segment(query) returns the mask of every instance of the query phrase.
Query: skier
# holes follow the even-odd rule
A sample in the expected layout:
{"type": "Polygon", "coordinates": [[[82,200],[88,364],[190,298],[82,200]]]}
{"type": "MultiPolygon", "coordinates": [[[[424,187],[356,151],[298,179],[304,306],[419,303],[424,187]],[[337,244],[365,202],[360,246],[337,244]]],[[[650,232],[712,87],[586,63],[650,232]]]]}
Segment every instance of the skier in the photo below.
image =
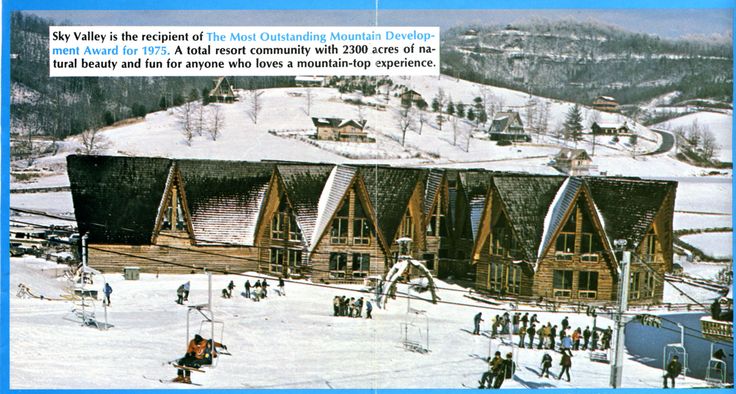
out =
{"type": "Polygon", "coordinates": [[[269,286],[267,283],[266,279],[265,278],[261,284],[262,299],[267,297],[267,287],[269,286]]]}
{"type": "Polygon", "coordinates": [[[524,340],[526,335],[527,330],[525,326],[521,326],[518,331],[519,339],[519,341],[518,346],[521,348],[525,348],[524,344],[524,340]]]}
{"type": "Polygon", "coordinates": [[[561,339],[561,349],[564,353],[565,350],[570,350],[573,348],[573,344],[571,336],[567,335],[561,339]]]}
{"type": "Polygon", "coordinates": [[[583,332],[583,337],[584,341],[583,346],[583,350],[587,350],[589,346],[589,341],[591,336],[591,332],[588,325],[586,328],[583,332]]]}
{"type": "Polygon", "coordinates": [[[512,353],[507,353],[506,358],[502,363],[499,373],[496,375],[494,383],[493,388],[497,389],[501,388],[504,380],[512,378],[515,372],[515,364],[512,358],[512,353]]]}
{"type": "MultiPolygon", "coordinates": [[[[210,339],[206,341],[198,334],[188,344],[186,355],[177,361],[177,365],[187,367],[198,369],[203,365],[212,364],[212,358],[217,356],[215,348],[221,348],[227,351],[227,346],[218,342],[215,342],[210,339]]],[[[177,369],[177,377],[172,381],[191,384],[190,371],[186,369],[177,369]]]]}
{"type": "Polygon", "coordinates": [[[250,298],[250,293],[251,285],[249,281],[250,280],[246,280],[245,285],[244,283],[245,291],[245,296],[246,298],[250,298]]]}
{"type": "Polygon", "coordinates": [[[355,305],[355,298],[353,297],[351,297],[348,302],[347,305],[348,311],[347,316],[350,317],[354,317],[355,305]]]}
{"type": "Polygon", "coordinates": [[[602,350],[608,350],[610,347],[610,342],[612,339],[612,329],[610,326],[603,332],[601,343],[602,341],[602,350]]]}
{"type": "Polygon", "coordinates": [[[532,323],[530,327],[527,331],[528,336],[529,334],[529,348],[533,349],[533,344],[534,338],[536,331],[534,323],[533,325],[532,323]]]}
{"type": "Polygon", "coordinates": [[[285,286],[283,278],[280,275],[278,283],[278,292],[280,296],[285,296],[285,290],[284,286],[285,286]]]}
{"type": "Polygon", "coordinates": [[[489,389],[494,381],[494,378],[499,371],[501,366],[503,362],[500,351],[496,351],[494,357],[488,360],[488,371],[484,372],[479,383],[479,389],[486,388],[486,384],[488,384],[489,389]]]}
{"type": "Polygon", "coordinates": [[[526,328],[528,327],[529,319],[528,312],[526,312],[521,319],[522,326],[526,328]]]}
{"type": "Polygon", "coordinates": [[[567,377],[567,381],[570,382],[570,375],[569,373],[571,365],[571,360],[572,354],[568,351],[563,351],[562,353],[562,357],[560,363],[562,369],[558,377],[559,381],[562,377],[565,373],[567,377]]]}
{"type": "Polygon", "coordinates": [[[189,281],[179,286],[177,290],[177,303],[181,305],[182,305],[184,301],[188,301],[188,298],[190,286],[190,282],[189,281]]]}
{"type": "Polygon", "coordinates": [[[366,300],[366,319],[372,319],[372,314],[371,316],[372,309],[372,305],[370,301],[368,300],[366,300]]]}
{"type": "Polygon", "coordinates": [[[260,301],[261,295],[261,285],[260,280],[257,280],[254,285],[253,288],[253,293],[254,301],[260,301]]]}
{"type": "Polygon", "coordinates": [[[334,316],[339,316],[340,312],[340,296],[338,296],[336,295],[333,300],[333,308],[334,316]]]}
{"type": "Polygon", "coordinates": [[[103,292],[105,297],[104,300],[105,301],[107,306],[110,306],[111,302],[110,300],[110,296],[112,292],[113,291],[111,286],[106,282],[104,286],[103,292]]]}
{"type": "Polygon", "coordinates": [[[569,321],[567,316],[562,320],[561,324],[561,328],[562,330],[566,330],[569,325],[569,321]]]}
{"type": "Polygon", "coordinates": [[[480,312],[474,316],[474,328],[473,335],[479,335],[480,325],[481,322],[484,321],[481,317],[482,316],[482,312],[480,312]]]}
{"type": "Polygon", "coordinates": [[[491,337],[494,338],[496,338],[498,334],[498,328],[501,323],[501,321],[500,323],[501,317],[498,315],[497,314],[493,320],[492,327],[492,333],[491,337]]]}
{"type": "Polygon", "coordinates": [[[515,335],[519,333],[520,323],[520,315],[522,315],[518,312],[516,313],[515,313],[512,319],[513,327],[513,334],[515,334],[515,335]]]}
{"type": "Polygon", "coordinates": [[[363,297],[361,297],[355,301],[355,317],[359,318],[363,318],[362,317],[363,297]]]}
{"type": "Polygon", "coordinates": [[[545,377],[549,378],[549,375],[550,369],[552,365],[552,357],[548,354],[550,353],[545,352],[544,354],[541,362],[542,370],[540,374],[540,377],[545,377]]]}
{"type": "Polygon", "coordinates": [[[668,389],[667,380],[669,377],[673,388],[675,388],[675,379],[682,371],[682,364],[678,360],[678,356],[674,355],[669,363],[666,368],[666,373],[663,380],[663,387],[668,389]]]}
{"type": "Polygon", "coordinates": [[[549,348],[553,350],[555,349],[555,340],[557,333],[557,325],[554,325],[550,330],[549,340],[550,342],[549,348]]]}
{"type": "Polygon", "coordinates": [[[573,350],[575,350],[576,351],[580,349],[580,343],[581,331],[579,326],[573,333],[572,336],[573,346],[573,350]]]}
{"type": "Polygon", "coordinates": [[[599,335],[597,331],[593,331],[591,337],[591,349],[592,351],[596,351],[598,347],[598,345],[599,335]]]}
{"type": "Polygon", "coordinates": [[[530,324],[540,323],[537,317],[536,313],[532,315],[530,321],[529,320],[530,324]]]}
{"type": "Polygon", "coordinates": [[[232,291],[235,287],[234,282],[231,280],[226,288],[227,289],[223,289],[223,297],[227,298],[231,298],[232,296],[232,291]]]}

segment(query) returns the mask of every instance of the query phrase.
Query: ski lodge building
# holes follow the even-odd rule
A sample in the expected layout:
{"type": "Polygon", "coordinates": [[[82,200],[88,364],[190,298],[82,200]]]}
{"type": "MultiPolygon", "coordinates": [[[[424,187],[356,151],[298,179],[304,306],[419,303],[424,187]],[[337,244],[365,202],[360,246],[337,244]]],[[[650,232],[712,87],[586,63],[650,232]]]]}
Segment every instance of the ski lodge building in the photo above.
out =
{"type": "Polygon", "coordinates": [[[398,168],[388,166],[286,162],[246,162],[133,157],[71,156],[66,159],[79,232],[88,234],[89,265],[104,271],[122,271],[125,266],[139,266],[145,272],[188,272],[208,269],[235,272],[251,271],[311,279],[323,283],[358,283],[368,276],[385,274],[398,258],[397,238],[412,238],[412,256],[426,261],[425,265],[435,276],[470,280],[478,291],[520,297],[546,298],[576,302],[609,302],[616,299],[620,253],[613,249],[614,240],[625,239],[633,257],[630,297],[632,303],[654,303],[662,301],[663,273],[672,270],[672,220],[677,182],[621,178],[545,176],[475,170],[398,168]]]}

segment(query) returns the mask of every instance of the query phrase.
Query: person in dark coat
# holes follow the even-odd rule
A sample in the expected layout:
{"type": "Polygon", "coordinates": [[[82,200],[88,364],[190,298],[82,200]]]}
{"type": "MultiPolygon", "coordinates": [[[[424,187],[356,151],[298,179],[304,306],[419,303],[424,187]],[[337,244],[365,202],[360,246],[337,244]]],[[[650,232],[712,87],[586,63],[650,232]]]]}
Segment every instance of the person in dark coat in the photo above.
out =
{"type": "Polygon", "coordinates": [[[562,369],[558,377],[559,381],[562,377],[565,373],[567,377],[567,381],[570,382],[570,373],[569,373],[571,366],[571,360],[572,354],[568,351],[563,351],[562,356],[560,363],[562,369]]]}
{"type": "Polygon", "coordinates": [[[545,377],[549,378],[549,375],[550,369],[552,365],[552,358],[549,354],[549,353],[545,352],[545,354],[544,354],[541,362],[542,370],[540,374],[540,377],[545,377]]]}
{"type": "Polygon", "coordinates": [[[366,300],[366,319],[372,319],[372,315],[371,315],[373,307],[372,306],[371,302],[368,300],[366,300]]]}
{"type": "Polygon", "coordinates": [[[283,279],[284,278],[280,277],[278,279],[278,287],[277,285],[279,296],[285,296],[285,287],[284,289],[285,284],[283,279]]]}
{"type": "Polygon", "coordinates": [[[562,320],[561,324],[561,328],[562,330],[566,330],[569,326],[569,321],[567,316],[562,320]]]}
{"type": "Polygon", "coordinates": [[[597,331],[593,331],[591,337],[591,349],[592,351],[596,351],[598,349],[598,345],[599,335],[597,331]]]}
{"type": "Polygon", "coordinates": [[[549,348],[554,350],[555,348],[555,342],[557,334],[557,325],[555,325],[551,328],[550,333],[549,339],[550,341],[550,346],[549,348]]]}
{"type": "Polygon", "coordinates": [[[590,336],[591,338],[591,332],[588,325],[586,328],[583,332],[583,339],[584,341],[583,346],[583,350],[587,350],[589,346],[590,336]]]}
{"type": "Polygon", "coordinates": [[[481,389],[486,388],[486,384],[489,388],[493,386],[495,376],[500,372],[501,364],[502,366],[503,362],[500,351],[496,351],[494,357],[488,360],[488,371],[484,372],[479,383],[480,384],[479,388],[481,389]]]}
{"type": "Polygon", "coordinates": [[[526,312],[521,319],[522,326],[526,328],[528,327],[529,319],[528,312],[526,312]]]}
{"type": "Polygon", "coordinates": [[[671,381],[672,388],[675,388],[675,378],[679,376],[682,371],[682,365],[679,361],[677,355],[675,355],[670,362],[666,367],[666,373],[663,380],[663,387],[668,388],[667,381],[668,377],[671,381]]]}
{"type": "Polygon", "coordinates": [[[474,328],[473,335],[479,335],[480,325],[481,322],[485,320],[482,319],[482,312],[480,312],[474,316],[474,328]]]}
{"type": "Polygon", "coordinates": [[[107,306],[110,306],[111,302],[110,300],[110,296],[113,290],[109,283],[105,283],[103,291],[105,297],[104,300],[105,301],[107,306]]]}
{"type": "Polygon", "coordinates": [[[533,350],[533,345],[534,337],[536,333],[536,329],[534,324],[531,324],[531,325],[527,331],[527,333],[529,337],[529,348],[532,348],[533,350]]]}
{"type": "Polygon", "coordinates": [[[504,380],[513,378],[515,371],[515,363],[512,358],[512,353],[507,353],[506,358],[503,362],[498,373],[496,374],[494,383],[493,388],[497,389],[501,388],[504,380]]]}
{"type": "Polygon", "coordinates": [[[245,291],[245,296],[246,298],[250,298],[250,293],[251,285],[249,281],[250,280],[246,280],[245,285],[244,283],[245,291]]]}
{"type": "Polygon", "coordinates": [[[340,316],[340,310],[341,300],[340,296],[338,296],[336,295],[333,300],[333,306],[334,316],[340,316]]]}
{"type": "Polygon", "coordinates": [[[265,278],[261,284],[262,290],[263,299],[267,297],[267,287],[269,287],[268,283],[267,282],[265,278]]]}
{"type": "Polygon", "coordinates": [[[525,338],[527,331],[526,327],[522,326],[521,326],[518,331],[519,339],[518,346],[521,348],[525,348],[524,341],[525,343],[525,338]]]}

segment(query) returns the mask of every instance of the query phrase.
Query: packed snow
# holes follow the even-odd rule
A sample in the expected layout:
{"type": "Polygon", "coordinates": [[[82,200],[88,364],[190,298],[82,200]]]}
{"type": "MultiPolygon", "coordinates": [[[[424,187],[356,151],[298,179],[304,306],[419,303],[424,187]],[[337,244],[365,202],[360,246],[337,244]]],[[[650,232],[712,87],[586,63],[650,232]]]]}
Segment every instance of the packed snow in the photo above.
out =
{"type": "MultiPolygon", "coordinates": [[[[509,344],[488,337],[492,316],[512,309],[505,303],[498,307],[466,298],[467,290],[438,280],[442,302],[434,305],[426,301],[427,293],[411,301],[412,308],[424,310],[429,322],[429,332],[422,323],[411,327],[410,339],[424,341],[429,334],[429,352],[424,354],[405,350],[401,344],[401,324],[412,318],[406,314],[406,299],[389,300],[386,309],[373,308],[373,320],[332,316],[332,300],[335,295],[369,298],[370,294],[357,291],[361,286],[316,286],[303,282],[287,282],[283,298],[271,291],[266,299],[256,303],[239,295],[246,278],[237,275],[213,276],[213,306],[216,319],[224,321],[224,335],[215,334],[215,340],[224,343],[232,354],[218,357],[215,368],[208,368],[205,373],[193,373],[192,380],[208,388],[449,388],[476,387],[481,375],[487,368],[486,357],[497,350],[505,353],[512,350],[509,344]],[[482,336],[471,336],[473,315],[483,310],[482,336]],[[232,300],[219,297],[220,290],[231,280],[235,281],[237,290],[232,300]],[[465,306],[452,305],[444,302],[460,303],[465,306]]],[[[101,288],[104,279],[112,285],[111,307],[106,310],[111,327],[106,332],[66,319],[73,305],[68,301],[10,298],[11,389],[50,389],[186,388],[191,386],[159,383],[158,379],[172,379],[176,370],[166,362],[183,356],[186,343],[187,307],[175,304],[175,290],[182,282],[191,281],[190,306],[207,302],[207,277],[203,275],[164,275],[142,274],[139,281],[126,281],[117,273],[96,280],[92,288],[101,288]]],[[[538,377],[543,350],[518,349],[516,377],[503,383],[508,388],[553,388],[608,387],[609,364],[591,362],[587,351],[573,351],[572,382],[538,377]]],[[[27,259],[12,258],[10,280],[12,289],[24,282],[38,295],[57,297],[63,282],[33,269],[46,266],[27,259]]],[[[627,355],[624,365],[623,387],[661,387],[662,370],[642,365],[627,355]]],[[[592,326],[592,320],[584,314],[547,312],[519,304],[520,309],[538,313],[541,322],[557,324],[567,315],[573,327],[592,326]]],[[[209,326],[200,331],[201,315],[194,313],[189,336],[199,333],[209,337],[209,326]]],[[[677,382],[680,387],[701,386],[706,383],[695,379],[684,378],[677,382]]],[[[549,351],[554,359],[552,375],[559,373],[559,353],[549,351]]],[[[613,324],[605,316],[598,316],[597,325],[604,328],[613,324]]],[[[102,320],[104,310],[97,301],[94,308],[98,319],[102,320]]],[[[405,294],[407,288],[401,284],[398,294],[405,294]]]]}
{"type": "Polygon", "coordinates": [[[698,248],[708,255],[717,258],[731,258],[733,254],[732,251],[733,241],[732,232],[709,232],[682,236],[681,239],[686,242],[698,248]]]}
{"type": "Polygon", "coordinates": [[[692,126],[694,122],[702,128],[706,129],[713,133],[719,148],[716,158],[721,161],[726,162],[732,162],[732,112],[727,110],[727,113],[713,112],[699,112],[690,114],[666,121],[656,126],[670,130],[674,130],[678,128],[682,128],[686,129],[692,126]]]}

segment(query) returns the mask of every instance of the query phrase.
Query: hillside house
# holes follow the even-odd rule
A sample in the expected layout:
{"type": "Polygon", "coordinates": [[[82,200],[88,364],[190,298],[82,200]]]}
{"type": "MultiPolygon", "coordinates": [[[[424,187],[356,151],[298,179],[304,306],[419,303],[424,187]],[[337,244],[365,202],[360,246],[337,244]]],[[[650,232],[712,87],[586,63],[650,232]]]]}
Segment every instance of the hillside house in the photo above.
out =
{"type": "Polygon", "coordinates": [[[294,79],[295,85],[298,87],[323,87],[327,85],[327,77],[323,76],[295,76],[294,79]]]}
{"type": "Polygon", "coordinates": [[[312,117],[312,121],[316,129],[316,138],[319,140],[326,140],[348,142],[373,142],[365,130],[366,120],[358,121],[350,119],[332,118],[322,118],[312,117]]]}
{"type": "Polygon", "coordinates": [[[619,104],[613,97],[607,96],[598,96],[593,100],[592,105],[593,109],[606,112],[619,112],[620,109],[619,104]]]}
{"type": "Polygon", "coordinates": [[[531,142],[531,136],[527,133],[526,133],[519,113],[514,111],[510,111],[508,112],[500,112],[496,114],[492,120],[491,125],[488,131],[491,141],[531,142]]]}
{"type": "Polygon", "coordinates": [[[576,149],[562,148],[554,158],[554,168],[568,175],[574,176],[587,175],[598,168],[592,164],[592,159],[584,149],[576,149]]]}
{"type": "Polygon", "coordinates": [[[366,165],[343,165],[285,162],[248,162],[70,155],[66,160],[79,233],[88,233],[90,265],[104,271],[120,271],[126,266],[139,266],[145,272],[186,272],[206,270],[233,272],[255,271],[278,276],[303,277],[326,283],[359,283],[367,276],[385,274],[397,258],[396,239],[407,236],[413,239],[411,255],[422,260],[438,276],[465,278],[469,268],[477,290],[522,297],[544,297],[561,301],[610,302],[616,298],[619,254],[611,248],[614,240],[626,239],[634,255],[630,292],[632,303],[655,303],[662,300],[662,274],[672,269],[672,219],[677,182],[619,178],[524,175],[474,170],[421,169],[366,165]]]}
{"type": "Polygon", "coordinates": [[[413,104],[415,105],[419,102],[424,100],[421,94],[413,90],[406,90],[400,94],[401,105],[405,106],[409,106],[413,104]]]}
{"type": "Polygon", "coordinates": [[[209,91],[208,95],[211,102],[225,103],[231,103],[236,100],[236,96],[234,92],[233,88],[229,81],[226,77],[220,77],[213,80],[213,88],[209,91]]]}
{"type": "Polygon", "coordinates": [[[633,131],[628,125],[626,121],[620,122],[607,122],[601,121],[592,123],[591,128],[592,133],[602,135],[631,135],[633,131]]]}

